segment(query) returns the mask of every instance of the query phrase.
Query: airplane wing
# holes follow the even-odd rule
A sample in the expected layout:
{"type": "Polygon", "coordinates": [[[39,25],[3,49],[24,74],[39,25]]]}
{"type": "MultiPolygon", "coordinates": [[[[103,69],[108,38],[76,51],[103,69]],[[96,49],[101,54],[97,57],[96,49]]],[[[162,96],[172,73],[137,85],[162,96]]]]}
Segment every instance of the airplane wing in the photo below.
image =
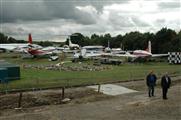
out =
{"type": "Polygon", "coordinates": [[[2,49],[10,51],[14,50],[16,47],[14,46],[6,46],[0,45],[0,49],[2,49]]]}
{"type": "Polygon", "coordinates": [[[99,57],[103,55],[100,53],[88,53],[83,57],[88,58],[99,57]]]}
{"type": "Polygon", "coordinates": [[[106,56],[117,57],[127,57],[128,59],[128,57],[132,58],[136,58],[138,57],[134,55],[127,52],[126,54],[121,54],[107,53],[103,53],[102,56],[106,56]]]}
{"type": "Polygon", "coordinates": [[[167,54],[152,54],[152,57],[167,57],[169,55],[167,54]]]}

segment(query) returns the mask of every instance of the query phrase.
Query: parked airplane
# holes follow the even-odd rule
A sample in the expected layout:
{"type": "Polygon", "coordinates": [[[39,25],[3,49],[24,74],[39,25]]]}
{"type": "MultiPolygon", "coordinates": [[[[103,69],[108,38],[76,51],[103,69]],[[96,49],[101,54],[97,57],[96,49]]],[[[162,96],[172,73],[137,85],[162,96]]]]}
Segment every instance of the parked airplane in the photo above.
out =
{"type": "Polygon", "coordinates": [[[31,34],[29,34],[28,41],[28,43],[14,43],[4,44],[0,44],[0,49],[4,51],[17,52],[25,52],[27,48],[31,47],[39,49],[42,48],[41,46],[36,44],[32,44],[32,41],[31,34]]]}
{"type": "Polygon", "coordinates": [[[148,48],[145,50],[134,50],[131,55],[129,52],[126,52],[126,54],[114,54],[114,56],[121,57],[128,57],[133,58],[133,60],[137,59],[138,58],[142,58],[157,57],[165,57],[169,55],[167,54],[152,54],[151,49],[151,41],[149,41],[148,44],[148,48]]]}
{"type": "Polygon", "coordinates": [[[31,46],[32,44],[32,38],[30,33],[28,39],[29,39],[29,43],[30,43],[28,50],[27,48],[27,53],[28,53],[34,57],[36,57],[49,56],[55,54],[60,52],[55,48],[57,47],[50,47],[40,48],[36,48],[31,46]]]}
{"type": "MultiPolygon", "coordinates": [[[[73,52],[69,49],[72,47],[73,48],[74,47],[78,48],[80,46],[76,44],[72,44],[70,40],[69,41],[69,46],[59,47],[50,46],[48,47],[43,47],[39,49],[40,48],[29,47],[27,51],[28,53],[35,57],[49,56],[60,53],[65,52],[73,52]]],[[[32,38],[30,34],[29,39],[29,40],[32,45],[32,38]]]]}
{"type": "Polygon", "coordinates": [[[37,57],[47,55],[51,55],[52,53],[53,52],[45,51],[40,49],[28,48],[27,52],[31,55],[35,57],[37,57]]]}
{"type": "Polygon", "coordinates": [[[89,58],[98,57],[102,55],[104,47],[102,46],[86,46],[82,47],[81,51],[79,53],[75,53],[73,57],[74,59],[78,58],[82,58],[80,57],[85,58],[89,58]]]}

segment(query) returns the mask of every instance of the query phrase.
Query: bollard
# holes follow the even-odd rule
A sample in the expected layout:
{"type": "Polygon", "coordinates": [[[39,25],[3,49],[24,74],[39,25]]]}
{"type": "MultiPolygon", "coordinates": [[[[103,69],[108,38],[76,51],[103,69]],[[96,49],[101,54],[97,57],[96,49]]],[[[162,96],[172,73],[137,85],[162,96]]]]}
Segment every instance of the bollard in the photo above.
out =
{"type": "Polygon", "coordinates": [[[21,108],[22,97],[22,93],[21,91],[19,95],[18,108],[21,108]]]}

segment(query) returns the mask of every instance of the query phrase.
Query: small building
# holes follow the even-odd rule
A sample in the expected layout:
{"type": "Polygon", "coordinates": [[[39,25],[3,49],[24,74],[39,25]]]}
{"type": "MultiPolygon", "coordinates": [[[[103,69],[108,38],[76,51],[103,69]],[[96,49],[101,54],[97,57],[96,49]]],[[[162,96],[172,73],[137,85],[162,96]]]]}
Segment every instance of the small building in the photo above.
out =
{"type": "Polygon", "coordinates": [[[7,62],[1,61],[0,62],[0,82],[2,82],[6,81],[7,82],[13,80],[19,80],[20,78],[20,69],[19,65],[12,64],[7,62]]]}
{"type": "Polygon", "coordinates": [[[168,52],[168,56],[169,54],[168,59],[169,64],[181,64],[181,52],[168,52]]]}

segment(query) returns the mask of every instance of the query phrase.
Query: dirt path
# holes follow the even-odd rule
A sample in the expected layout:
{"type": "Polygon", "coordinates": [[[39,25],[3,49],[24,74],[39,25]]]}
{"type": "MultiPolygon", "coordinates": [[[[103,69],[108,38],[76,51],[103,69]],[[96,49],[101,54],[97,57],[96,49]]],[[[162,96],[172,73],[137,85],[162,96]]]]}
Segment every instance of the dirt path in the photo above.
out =
{"type": "Polygon", "coordinates": [[[156,89],[156,97],[150,98],[147,97],[147,93],[144,81],[131,82],[121,83],[119,85],[125,86],[139,91],[140,92],[121,95],[107,99],[99,101],[90,102],[77,104],[52,105],[31,108],[20,110],[4,110],[0,115],[0,120],[112,120],[167,120],[180,120],[181,118],[181,80],[178,81],[174,81],[171,88],[169,89],[168,96],[168,100],[162,100],[160,86],[159,88],[159,84],[156,89]]]}

